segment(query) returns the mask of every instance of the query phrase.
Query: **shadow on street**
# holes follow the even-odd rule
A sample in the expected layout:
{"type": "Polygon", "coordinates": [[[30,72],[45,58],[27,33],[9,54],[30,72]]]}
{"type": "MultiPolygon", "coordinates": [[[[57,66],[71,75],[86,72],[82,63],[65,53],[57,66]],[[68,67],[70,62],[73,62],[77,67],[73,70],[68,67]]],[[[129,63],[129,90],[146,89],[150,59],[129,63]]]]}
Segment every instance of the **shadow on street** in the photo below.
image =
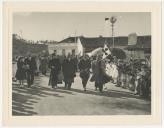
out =
{"type": "Polygon", "coordinates": [[[25,87],[21,88],[17,86],[19,85],[13,84],[12,93],[12,115],[20,115],[18,116],[26,115],[28,116],[33,115],[37,115],[37,113],[33,111],[33,107],[32,106],[37,103],[38,103],[41,98],[44,97],[53,96],[61,98],[64,97],[57,94],[56,95],[53,89],[52,91],[52,89],[39,86],[36,84],[37,85],[30,87],[32,88],[29,88],[25,87]]]}
{"type": "MultiPolygon", "coordinates": [[[[35,82],[35,86],[34,84],[31,88],[27,88],[27,86],[20,88],[18,85],[14,84],[13,83],[12,94],[12,114],[15,116],[21,116],[25,115],[28,116],[33,115],[37,115],[39,114],[34,111],[34,104],[37,104],[42,98],[52,96],[60,98],[64,98],[64,96],[59,94],[75,95],[75,96],[79,94],[79,93],[84,94],[91,95],[108,97],[122,99],[127,99],[126,101],[128,101],[128,97],[129,98],[145,100],[147,99],[141,99],[141,97],[137,96],[130,92],[121,91],[108,89],[109,90],[104,90],[102,93],[93,89],[89,89],[86,91],[81,90],[79,89],[71,88],[71,90],[68,90],[63,87],[61,87],[61,85],[56,89],[49,88],[51,87],[47,85],[47,87],[40,86],[40,80],[36,79],[35,82]]],[[[126,110],[135,109],[146,110],[148,112],[152,111],[151,110],[151,106],[150,109],[146,109],[147,106],[150,106],[150,102],[144,107],[139,104],[137,104],[134,102],[133,101],[130,105],[129,102],[116,102],[115,104],[111,105],[113,108],[128,109],[126,110]]],[[[108,104],[105,102],[101,104],[103,105],[108,104]]]]}
{"type": "MultiPolygon", "coordinates": [[[[59,88],[54,91],[63,93],[72,94],[71,92],[73,92],[87,94],[95,95],[100,96],[112,97],[117,98],[124,98],[122,99],[129,98],[142,99],[141,97],[137,96],[130,92],[119,91],[115,90],[110,90],[112,89],[105,90],[102,92],[97,91],[93,90],[90,89],[86,91],[78,89],[72,88],[69,90],[68,90],[63,87],[57,87],[59,88]]],[[[142,100],[146,100],[148,99],[144,99],[142,100]]]]}

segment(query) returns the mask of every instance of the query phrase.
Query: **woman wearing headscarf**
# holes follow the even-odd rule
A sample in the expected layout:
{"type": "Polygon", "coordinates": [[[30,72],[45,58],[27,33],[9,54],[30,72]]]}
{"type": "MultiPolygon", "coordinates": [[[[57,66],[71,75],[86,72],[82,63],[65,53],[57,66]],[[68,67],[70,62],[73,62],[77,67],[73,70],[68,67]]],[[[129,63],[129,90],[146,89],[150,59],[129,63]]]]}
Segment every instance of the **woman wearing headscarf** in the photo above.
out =
{"type": "Polygon", "coordinates": [[[23,86],[23,83],[26,78],[26,74],[25,67],[24,59],[25,58],[21,57],[18,59],[17,66],[16,79],[20,81],[19,82],[20,86],[23,86]]]}

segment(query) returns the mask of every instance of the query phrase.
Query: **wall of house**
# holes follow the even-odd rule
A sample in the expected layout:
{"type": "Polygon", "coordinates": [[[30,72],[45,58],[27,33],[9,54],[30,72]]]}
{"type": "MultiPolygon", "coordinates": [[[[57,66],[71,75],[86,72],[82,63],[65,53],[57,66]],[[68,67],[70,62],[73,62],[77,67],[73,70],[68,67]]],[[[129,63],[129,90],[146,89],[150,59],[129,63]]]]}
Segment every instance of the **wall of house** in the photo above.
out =
{"type": "Polygon", "coordinates": [[[77,49],[77,43],[63,43],[59,44],[49,44],[48,47],[49,54],[52,54],[54,51],[55,49],[57,53],[57,55],[62,55],[63,54],[68,55],[68,53],[72,54],[74,51],[74,53],[76,56],[78,52],[77,49]]]}

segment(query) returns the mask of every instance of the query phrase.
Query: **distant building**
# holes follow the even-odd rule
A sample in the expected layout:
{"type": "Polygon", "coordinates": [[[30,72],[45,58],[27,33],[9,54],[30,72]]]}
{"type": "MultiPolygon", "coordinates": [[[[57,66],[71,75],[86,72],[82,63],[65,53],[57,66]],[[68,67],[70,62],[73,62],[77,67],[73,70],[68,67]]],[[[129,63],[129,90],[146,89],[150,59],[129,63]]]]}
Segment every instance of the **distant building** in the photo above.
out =
{"type": "Polygon", "coordinates": [[[151,54],[151,36],[139,36],[138,35],[136,44],[130,45],[129,45],[124,49],[127,50],[129,52],[130,56],[131,56],[136,59],[141,59],[150,58],[151,54]]]}
{"type": "MultiPolygon", "coordinates": [[[[79,37],[69,37],[55,44],[48,44],[49,53],[51,54],[55,50],[56,50],[58,55],[66,54],[71,53],[77,55],[81,53],[81,52],[86,53],[90,52],[95,49],[101,47],[103,47],[105,42],[109,47],[111,47],[112,49],[113,43],[112,37],[101,37],[103,36],[95,37],[87,37],[81,36],[79,37]]],[[[128,45],[128,37],[124,36],[119,36],[121,37],[115,37],[114,40],[114,47],[117,48],[122,49],[130,56],[132,50],[134,49],[129,50],[129,48],[135,46],[133,45],[128,45]]],[[[147,50],[151,51],[151,36],[137,36],[137,41],[135,45],[136,46],[144,49],[144,51],[140,50],[141,55],[142,54],[141,52],[145,53],[147,50]]]]}
{"type": "MultiPolygon", "coordinates": [[[[113,40],[112,37],[104,37],[101,36],[97,37],[80,37],[81,42],[85,50],[83,51],[88,52],[90,52],[95,49],[99,47],[103,47],[105,43],[109,46],[108,47],[112,48],[113,44],[113,40]]],[[[115,48],[121,48],[121,49],[125,48],[128,44],[128,38],[126,37],[115,37],[114,40],[114,44],[115,48]]]]}
{"type": "Polygon", "coordinates": [[[49,54],[52,54],[55,49],[58,55],[67,55],[68,53],[76,55],[78,54],[78,48],[77,41],[75,41],[80,39],[78,38],[75,39],[75,37],[71,37],[67,38],[55,44],[48,44],[49,54]]]}
{"type": "MultiPolygon", "coordinates": [[[[108,46],[112,46],[112,38],[102,37],[103,36],[97,37],[85,37],[82,36],[78,37],[69,37],[55,44],[48,44],[49,53],[52,54],[55,49],[58,52],[56,53],[60,55],[62,54],[66,54],[71,53],[76,55],[82,52],[85,53],[90,52],[95,49],[99,47],[103,47],[105,42],[106,44],[107,42],[108,46]]],[[[128,37],[116,37],[115,40],[115,47],[120,48],[124,48],[128,45],[127,38],[128,37]]]]}

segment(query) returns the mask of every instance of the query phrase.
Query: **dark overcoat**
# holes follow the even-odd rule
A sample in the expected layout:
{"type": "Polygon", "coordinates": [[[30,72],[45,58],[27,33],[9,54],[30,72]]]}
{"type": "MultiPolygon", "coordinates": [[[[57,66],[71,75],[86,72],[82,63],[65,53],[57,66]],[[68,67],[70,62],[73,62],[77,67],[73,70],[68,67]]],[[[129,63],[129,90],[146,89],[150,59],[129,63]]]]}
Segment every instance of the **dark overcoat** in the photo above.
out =
{"type": "Polygon", "coordinates": [[[25,59],[25,64],[29,66],[29,68],[25,70],[28,72],[34,72],[37,68],[36,62],[34,57],[33,56],[30,60],[29,58],[25,59]]]}
{"type": "Polygon", "coordinates": [[[49,84],[57,84],[58,80],[58,75],[61,69],[61,65],[59,59],[57,58],[50,60],[49,65],[50,70],[51,68],[50,77],[49,84]]]}
{"type": "Polygon", "coordinates": [[[26,72],[24,68],[25,64],[26,63],[22,62],[18,61],[17,64],[16,78],[18,80],[24,80],[26,77],[26,72]]]}
{"type": "Polygon", "coordinates": [[[47,69],[47,63],[48,63],[46,58],[45,58],[41,59],[40,71],[41,69],[42,73],[46,73],[47,69]]]}
{"type": "Polygon", "coordinates": [[[70,82],[68,83],[73,82],[74,82],[75,73],[76,69],[75,62],[73,59],[67,60],[69,59],[66,59],[63,61],[62,68],[63,73],[64,77],[64,81],[66,82],[70,82]]]}
{"type": "Polygon", "coordinates": [[[91,67],[91,63],[89,59],[85,60],[84,59],[80,60],[80,61],[78,65],[78,66],[80,70],[80,76],[83,80],[84,79],[88,80],[90,75],[90,71],[89,71],[91,67]]]}
{"type": "Polygon", "coordinates": [[[110,79],[106,74],[105,70],[106,66],[105,61],[103,60],[98,60],[100,61],[95,61],[93,65],[94,66],[93,70],[94,68],[92,79],[91,77],[91,81],[95,81],[97,84],[101,84],[102,85],[108,82],[110,79]]]}

